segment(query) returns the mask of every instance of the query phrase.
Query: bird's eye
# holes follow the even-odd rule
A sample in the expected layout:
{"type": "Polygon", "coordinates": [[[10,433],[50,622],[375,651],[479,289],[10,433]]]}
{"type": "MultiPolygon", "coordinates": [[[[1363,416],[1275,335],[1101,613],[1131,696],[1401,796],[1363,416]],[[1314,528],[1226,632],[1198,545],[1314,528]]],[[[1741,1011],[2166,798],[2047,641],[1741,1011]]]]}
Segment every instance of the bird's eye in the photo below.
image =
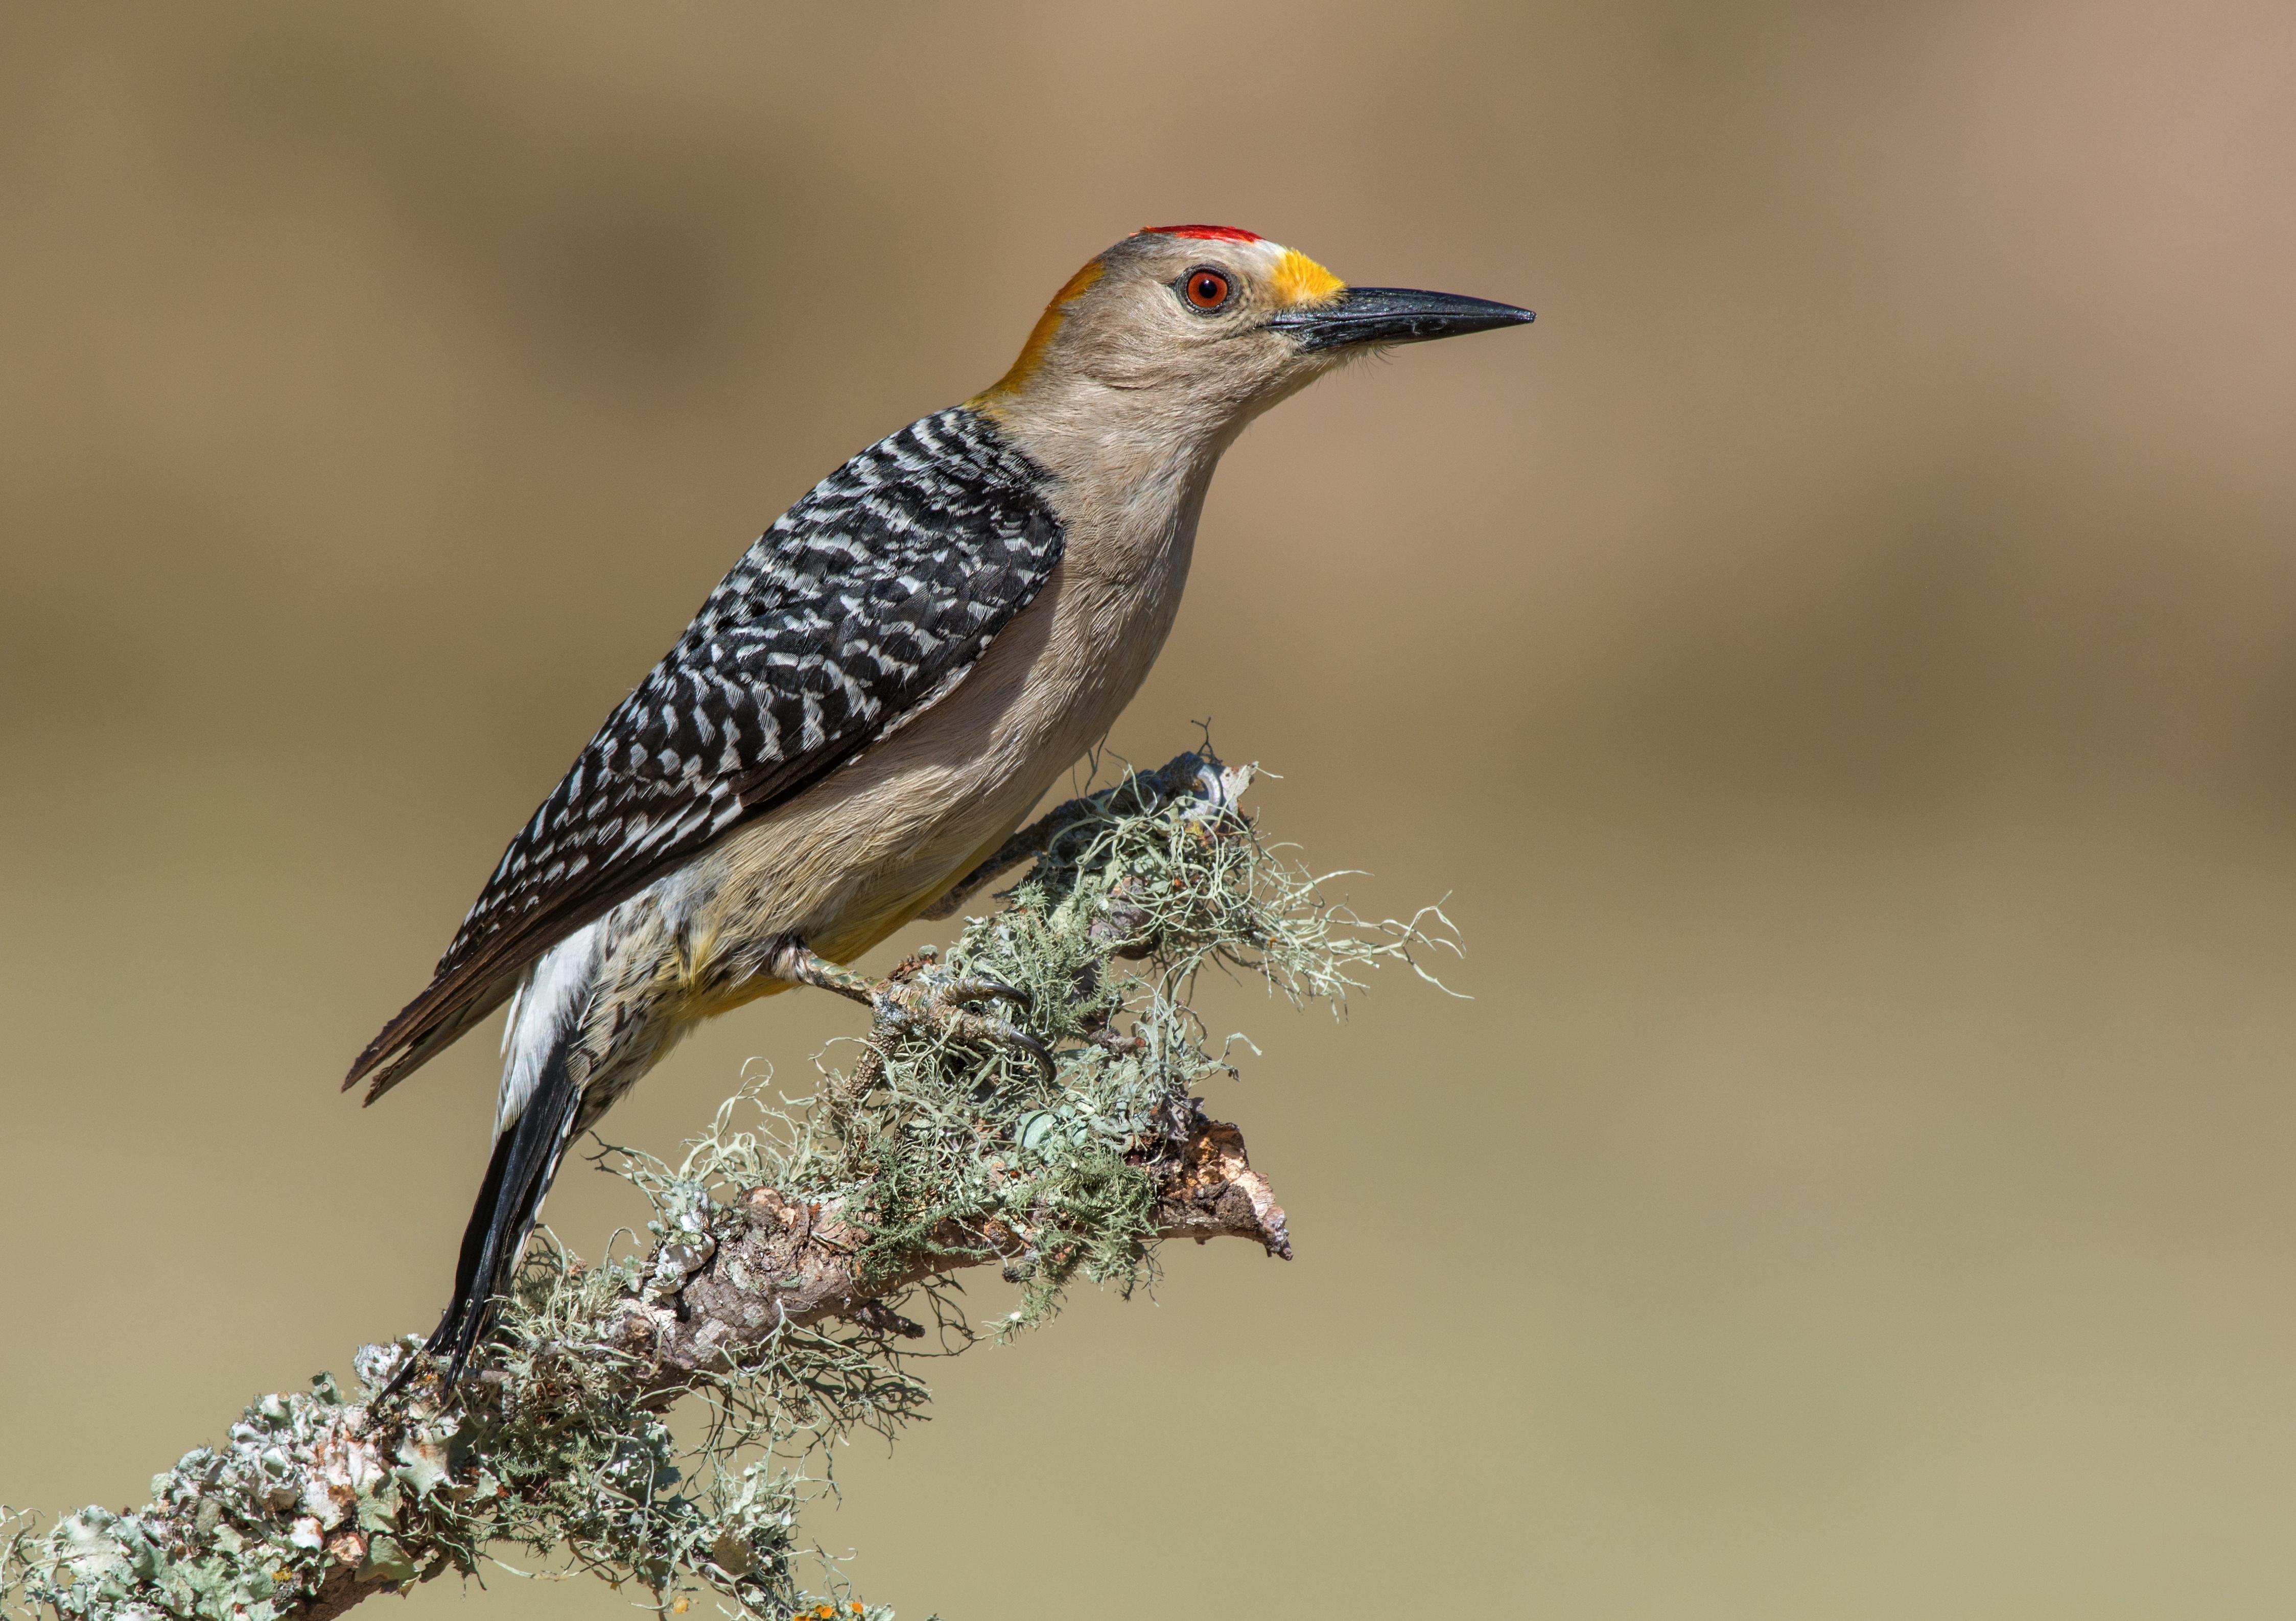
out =
{"type": "Polygon", "coordinates": [[[1185,282],[1185,296],[1194,308],[1206,312],[1215,311],[1225,306],[1231,297],[1231,285],[1227,277],[1218,270],[1200,268],[1189,272],[1185,282]]]}

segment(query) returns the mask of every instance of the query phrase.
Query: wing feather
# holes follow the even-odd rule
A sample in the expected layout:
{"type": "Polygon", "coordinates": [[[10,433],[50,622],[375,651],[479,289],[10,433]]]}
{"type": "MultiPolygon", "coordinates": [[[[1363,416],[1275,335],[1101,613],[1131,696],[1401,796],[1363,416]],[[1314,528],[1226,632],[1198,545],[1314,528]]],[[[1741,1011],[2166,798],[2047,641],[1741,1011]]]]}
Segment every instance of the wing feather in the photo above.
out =
{"type": "Polygon", "coordinates": [[[1042,495],[1046,475],[1000,438],[988,420],[961,407],[923,419],[865,451],[814,488],[754,544],[706,601],[677,643],[613,712],[508,847],[423,990],[363,1051],[343,1086],[369,1078],[369,1102],[505,1001],[522,972],[553,944],[635,894],[733,828],[794,798],[961,681],[1004,626],[1039,593],[1063,551],[1061,527],[1042,495]]]}

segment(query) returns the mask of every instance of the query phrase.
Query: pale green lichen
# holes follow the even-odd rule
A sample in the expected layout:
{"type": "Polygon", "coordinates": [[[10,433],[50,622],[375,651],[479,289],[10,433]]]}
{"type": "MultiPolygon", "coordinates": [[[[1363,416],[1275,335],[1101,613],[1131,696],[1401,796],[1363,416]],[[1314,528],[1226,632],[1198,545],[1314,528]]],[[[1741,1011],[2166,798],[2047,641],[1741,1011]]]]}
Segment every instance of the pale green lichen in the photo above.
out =
{"type": "Polygon", "coordinates": [[[133,1514],[86,1508],[38,1535],[28,1517],[0,1510],[0,1611],[45,1612],[64,1621],[278,1621],[346,1567],[380,1591],[443,1575],[508,1568],[490,1551],[505,1547],[651,1592],[652,1606],[681,1615],[701,1595],[743,1621],[890,1616],[847,1598],[834,1565],[800,1541],[799,1510],[824,1485],[828,1444],[858,1429],[891,1436],[927,1402],[914,1353],[882,1330],[905,1310],[932,1320],[936,1355],[961,1350],[974,1336],[948,1285],[936,1275],[887,1293],[873,1327],[784,1327],[740,1366],[695,1376],[684,1393],[701,1420],[682,1442],[660,1412],[660,1396],[611,1331],[631,1301],[673,1298],[697,1256],[739,1231],[742,1192],[765,1187],[851,1212],[864,1235],[858,1270],[889,1281],[985,1258],[990,1232],[1021,1298],[999,1332],[1045,1321],[1077,1275],[1128,1291],[1153,1275],[1154,1154],[1193,1128],[1193,1088],[1227,1069],[1188,1003],[1198,973],[1217,963],[1258,978],[1289,999],[1342,1001],[1361,970],[1447,941],[1421,927],[1440,913],[1371,925],[1326,901],[1310,874],[1266,847],[1234,802],[1251,775],[1192,755],[1064,806],[1044,824],[1053,835],[1003,911],[970,921],[945,958],[905,963],[898,978],[921,995],[963,979],[990,979],[1029,994],[1018,1022],[1057,1056],[1049,1077],[1025,1051],[941,1020],[882,1019],[849,1072],[828,1068],[808,1108],[747,1085],[674,1166],[625,1149],[598,1154],[652,1201],[652,1253],[585,1266],[538,1235],[481,1372],[455,1406],[369,1407],[405,1349],[365,1347],[355,1400],[321,1374],[308,1393],[262,1397],[217,1446],[198,1448],[152,1481],[152,1501],[133,1514]],[[833,1598],[805,1590],[802,1568],[824,1572],[833,1598]]]}

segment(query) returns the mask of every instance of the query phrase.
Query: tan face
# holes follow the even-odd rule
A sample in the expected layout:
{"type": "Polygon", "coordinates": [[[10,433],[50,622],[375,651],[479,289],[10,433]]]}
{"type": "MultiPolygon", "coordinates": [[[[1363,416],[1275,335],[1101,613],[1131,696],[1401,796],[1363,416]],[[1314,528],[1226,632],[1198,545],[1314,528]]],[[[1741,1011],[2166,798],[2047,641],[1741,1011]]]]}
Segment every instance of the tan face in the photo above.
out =
{"type": "Polygon", "coordinates": [[[1084,267],[1056,294],[1007,376],[972,404],[993,416],[1036,428],[1093,425],[1104,431],[1150,433],[1179,450],[1226,443],[1249,419],[1343,362],[1376,347],[1527,321],[1530,313],[1480,300],[1392,290],[1355,290],[1305,255],[1242,231],[1185,225],[1143,232],[1116,244],[1084,267]]]}
{"type": "Polygon", "coordinates": [[[1189,237],[1145,232],[1119,242],[1089,263],[1055,296],[1010,373],[978,402],[990,412],[1028,405],[1168,419],[1192,413],[1202,430],[1214,436],[1321,373],[1336,356],[1304,355],[1298,343],[1269,328],[1268,318],[1307,300],[1336,295],[1345,284],[1300,255],[1252,237],[1189,237]]]}

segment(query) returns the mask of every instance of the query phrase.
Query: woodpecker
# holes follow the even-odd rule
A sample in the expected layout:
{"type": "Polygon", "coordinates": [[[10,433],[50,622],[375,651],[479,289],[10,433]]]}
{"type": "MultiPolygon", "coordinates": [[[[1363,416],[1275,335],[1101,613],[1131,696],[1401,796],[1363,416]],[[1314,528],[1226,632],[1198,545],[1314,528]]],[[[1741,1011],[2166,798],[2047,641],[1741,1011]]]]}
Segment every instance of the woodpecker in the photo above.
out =
{"type": "MultiPolygon", "coordinates": [[[[1152,667],[1176,616],[1210,479],[1221,455],[1255,416],[1344,362],[1381,348],[1529,323],[1532,312],[1485,299],[1349,285],[1305,255],[1238,228],[1183,225],[1142,230],[1087,262],[1055,295],[1006,373],[982,394],[899,430],[818,483],[746,551],[668,652],[612,712],[506,849],[424,988],[359,1055],[345,1081],[374,1100],[507,1002],[504,1062],[489,1162],[461,1247],[451,1302],[424,1349],[458,1379],[520,1256],[565,1150],[701,1020],[800,984],[871,1002],[883,987],[843,967],[926,910],[1008,838],[1057,778],[1107,732],[1152,667]]],[[[974,984],[972,1001],[1018,994],[974,984]]]]}

